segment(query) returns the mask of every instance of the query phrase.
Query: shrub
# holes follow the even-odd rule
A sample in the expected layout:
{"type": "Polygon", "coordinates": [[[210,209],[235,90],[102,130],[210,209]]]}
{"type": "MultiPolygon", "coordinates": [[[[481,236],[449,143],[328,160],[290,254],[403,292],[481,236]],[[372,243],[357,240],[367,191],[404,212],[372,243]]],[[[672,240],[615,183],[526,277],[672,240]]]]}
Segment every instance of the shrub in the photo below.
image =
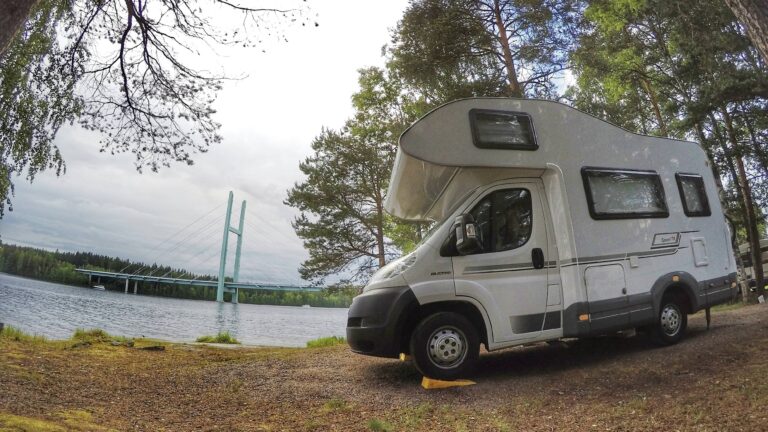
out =
{"type": "Polygon", "coordinates": [[[346,342],[345,338],[336,336],[329,337],[324,337],[308,341],[305,345],[309,348],[316,348],[332,346],[343,344],[347,343],[346,342]]]}
{"type": "Polygon", "coordinates": [[[227,331],[220,332],[215,336],[205,335],[197,338],[196,342],[207,343],[235,344],[240,344],[240,342],[227,331]]]}
{"type": "Polygon", "coordinates": [[[31,335],[26,333],[19,329],[9,325],[5,325],[0,333],[0,337],[8,339],[19,342],[46,342],[47,340],[44,336],[36,335],[31,335]]]}

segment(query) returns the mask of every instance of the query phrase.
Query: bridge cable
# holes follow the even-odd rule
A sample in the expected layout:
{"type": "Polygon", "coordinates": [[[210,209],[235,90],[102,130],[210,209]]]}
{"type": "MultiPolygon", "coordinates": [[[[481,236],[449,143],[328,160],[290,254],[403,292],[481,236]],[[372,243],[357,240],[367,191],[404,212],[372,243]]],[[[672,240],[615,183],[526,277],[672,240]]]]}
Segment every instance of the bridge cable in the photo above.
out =
{"type": "MultiPolygon", "coordinates": [[[[144,270],[152,267],[153,266],[157,266],[157,262],[158,258],[163,257],[177,249],[187,240],[191,237],[199,233],[204,230],[207,232],[211,230],[211,227],[214,227],[218,219],[214,219],[196,230],[188,235],[169,249],[158,252],[151,260],[152,264],[151,265],[147,263],[133,272],[131,275],[135,275],[144,270]]],[[[157,271],[157,267],[151,274],[157,271]]]]}
{"type": "MultiPolygon", "coordinates": [[[[199,257],[205,252],[215,248],[215,246],[219,245],[215,238],[208,238],[208,241],[203,245],[204,247],[181,264],[176,270],[183,270],[180,277],[178,275],[177,279],[184,275],[188,274],[193,275],[188,270],[192,263],[196,264],[199,260],[200,262],[199,257]],[[209,240],[214,240],[214,244],[208,244],[212,242],[209,240]],[[195,258],[199,258],[196,261],[195,258]]],[[[165,274],[160,277],[164,277],[173,272],[173,270],[171,270],[165,274]]]]}
{"type": "MultiPolygon", "coordinates": [[[[193,236],[198,235],[197,239],[198,238],[203,238],[204,235],[209,235],[213,232],[218,228],[217,223],[221,222],[220,218],[216,218],[200,228],[196,231],[189,234],[183,239],[178,242],[170,249],[163,253],[168,254],[178,249],[182,244],[193,236]]],[[[158,265],[158,267],[148,274],[147,277],[152,275],[162,267],[158,265]]]]}
{"type": "MultiPolygon", "coordinates": [[[[184,227],[160,242],[149,250],[155,250],[161,246],[166,242],[176,236],[190,227],[199,221],[225,205],[225,203],[221,203],[216,206],[184,227]]],[[[130,263],[125,267],[117,273],[121,273],[131,266],[139,263],[130,263]]]]}

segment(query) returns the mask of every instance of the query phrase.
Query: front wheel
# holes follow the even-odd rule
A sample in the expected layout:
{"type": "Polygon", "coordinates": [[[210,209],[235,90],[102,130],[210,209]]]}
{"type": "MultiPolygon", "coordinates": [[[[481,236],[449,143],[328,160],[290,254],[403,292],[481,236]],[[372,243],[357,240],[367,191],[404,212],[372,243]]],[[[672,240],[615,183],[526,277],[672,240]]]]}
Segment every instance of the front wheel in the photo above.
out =
{"type": "Polygon", "coordinates": [[[463,316],[453,312],[439,312],[425,318],[417,325],[411,337],[410,344],[410,351],[416,367],[424,376],[437,379],[452,380],[466,376],[472,371],[479,356],[479,339],[477,331],[470,321],[463,316]]]}
{"type": "Polygon", "coordinates": [[[684,335],[687,327],[687,316],[684,305],[678,299],[673,296],[665,296],[662,300],[659,314],[656,323],[650,330],[650,336],[652,341],[659,345],[671,345],[680,341],[684,335]]]}

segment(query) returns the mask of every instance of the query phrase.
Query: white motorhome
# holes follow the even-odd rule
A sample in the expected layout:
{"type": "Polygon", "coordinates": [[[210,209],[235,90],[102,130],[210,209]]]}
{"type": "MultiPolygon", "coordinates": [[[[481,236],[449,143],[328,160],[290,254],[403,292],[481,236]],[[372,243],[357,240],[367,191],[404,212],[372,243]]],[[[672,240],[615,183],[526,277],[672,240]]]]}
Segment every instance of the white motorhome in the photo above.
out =
{"type": "Polygon", "coordinates": [[[431,111],[402,134],[384,208],[401,219],[436,221],[434,228],[413,252],[381,268],[350,307],[346,335],[353,352],[396,359],[401,353],[410,354],[421,373],[434,378],[453,379],[467,374],[477,359],[481,342],[490,351],[537,341],[598,335],[633,328],[645,329],[660,344],[675,344],[685,333],[688,314],[728,301],[735,294],[736,270],[729,231],[720,205],[716,184],[706,155],[697,143],[634,134],[565,105],[550,101],[497,98],[472,98],[449,103],[431,111]]]}

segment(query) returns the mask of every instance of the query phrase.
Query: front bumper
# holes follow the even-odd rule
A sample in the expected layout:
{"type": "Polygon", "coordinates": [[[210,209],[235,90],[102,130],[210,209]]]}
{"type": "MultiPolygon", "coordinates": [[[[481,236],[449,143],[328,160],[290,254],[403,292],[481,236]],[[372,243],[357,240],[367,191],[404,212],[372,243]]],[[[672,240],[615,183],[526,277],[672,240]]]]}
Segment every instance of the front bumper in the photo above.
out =
{"type": "Polygon", "coordinates": [[[372,356],[397,358],[402,351],[403,343],[402,334],[410,313],[419,305],[410,287],[405,286],[373,290],[356,297],[349,309],[346,333],[348,343],[354,352],[372,356]]]}

